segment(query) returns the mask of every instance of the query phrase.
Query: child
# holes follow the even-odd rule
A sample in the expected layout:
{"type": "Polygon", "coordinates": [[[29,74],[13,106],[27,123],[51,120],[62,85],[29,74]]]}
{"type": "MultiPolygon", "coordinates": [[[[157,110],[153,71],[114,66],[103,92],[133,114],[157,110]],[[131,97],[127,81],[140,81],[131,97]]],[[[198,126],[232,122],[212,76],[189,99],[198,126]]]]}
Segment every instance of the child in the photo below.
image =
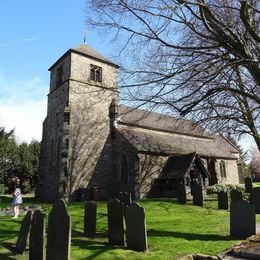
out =
{"type": "Polygon", "coordinates": [[[11,218],[15,219],[18,218],[19,214],[19,207],[22,203],[22,199],[20,185],[20,180],[16,177],[15,176],[12,180],[14,185],[14,189],[12,194],[13,198],[12,204],[13,208],[14,216],[11,218]]]}

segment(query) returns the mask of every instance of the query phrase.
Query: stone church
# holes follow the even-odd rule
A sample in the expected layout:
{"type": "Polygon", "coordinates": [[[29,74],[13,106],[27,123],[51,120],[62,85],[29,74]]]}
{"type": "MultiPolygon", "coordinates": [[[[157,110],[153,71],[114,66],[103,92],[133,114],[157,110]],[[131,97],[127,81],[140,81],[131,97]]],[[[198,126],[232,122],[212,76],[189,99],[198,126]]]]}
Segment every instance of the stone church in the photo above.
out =
{"type": "Polygon", "coordinates": [[[210,135],[199,126],[195,126],[189,121],[172,117],[162,114],[129,107],[118,104],[119,92],[117,84],[118,66],[85,43],[69,50],[50,67],[50,87],[48,97],[48,104],[47,115],[43,123],[43,131],[40,160],[39,177],[36,192],[36,198],[43,201],[53,201],[60,197],[65,197],[71,200],[76,200],[81,190],[89,191],[95,187],[100,199],[108,199],[122,191],[130,192],[133,198],[160,197],[172,197],[176,188],[176,184],[180,182],[185,184],[188,190],[192,182],[196,181],[205,186],[217,183],[239,183],[241,177],[239,159],[239,151],[223,137],[216,135],[210,135]]]}

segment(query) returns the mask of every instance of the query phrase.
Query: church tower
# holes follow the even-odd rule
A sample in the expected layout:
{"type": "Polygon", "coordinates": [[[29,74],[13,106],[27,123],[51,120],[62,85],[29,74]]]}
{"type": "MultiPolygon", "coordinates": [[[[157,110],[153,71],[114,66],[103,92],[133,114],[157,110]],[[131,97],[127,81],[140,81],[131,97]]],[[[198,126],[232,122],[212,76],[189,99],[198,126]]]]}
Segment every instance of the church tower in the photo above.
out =
{"type": "Polygon", "coordinates": [[[100,187],[100,196],[105,198],[111,178],[111,157],[109,107],[113,99],[118,99],[117,78],[118,70],[119,66],[113,63],[85,43],[69,50],[49,69],[51,74],[50,79],[50,88],[48,96],[48,103],[47,116],[43,123],[43,134],[42,138],[38,184],[36,190],[36,198],[45,201],[53,201],[60,197],[66,197],[72,200],[76,199],[81,189],[96,186],[100,187]]]}

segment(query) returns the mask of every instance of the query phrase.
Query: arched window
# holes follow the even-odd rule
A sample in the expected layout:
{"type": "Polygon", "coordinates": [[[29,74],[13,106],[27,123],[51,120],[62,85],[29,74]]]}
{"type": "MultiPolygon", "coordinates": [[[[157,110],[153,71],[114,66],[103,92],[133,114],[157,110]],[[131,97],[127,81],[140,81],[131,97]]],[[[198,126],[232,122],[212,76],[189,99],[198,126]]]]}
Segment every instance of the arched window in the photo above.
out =
{"type": "Polygon", "coordinates": [[[226,175],[226,170],[225,161],[221,160],[220,163],[220,173],[221,177],[224,177],[225,179],[226,175]]]}
{"type": "Polygon", "coordinates": [[[128,183],[128,179],[129,175],[128,170],[128,163],[127,158],[125,154],[124,153],[121,157],[120,165],[121,169],[120,167],[121,177],[121,181],[124,183],[128,183]]]}
{"type": "Polygon", "coordinates": [[[96,81],[98,82],[102,82],[102,68],[94,65],[91,65],[90,74],[90,80],[96,81]]]}

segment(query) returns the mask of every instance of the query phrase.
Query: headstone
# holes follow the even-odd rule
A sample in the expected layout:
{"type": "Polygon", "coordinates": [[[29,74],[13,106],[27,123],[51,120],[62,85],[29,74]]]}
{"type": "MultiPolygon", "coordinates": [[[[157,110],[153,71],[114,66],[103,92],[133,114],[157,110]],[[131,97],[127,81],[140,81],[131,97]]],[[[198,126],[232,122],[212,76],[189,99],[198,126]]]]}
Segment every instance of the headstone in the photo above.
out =
{"type": "Polygon", "coordinates": [[[132,203],[131,194],[132,193],[124,192],[120,192],[119,195],[120,202],[123,203],[124,206],[128,206],[132,203]]]}
{"type": "Polygon", "coordinates": [[[242,199],[242,192],[241,192],[237,190],[232,190],[230,191],[230,195],[231,201],[243,200],[242,199]]]}
{"type": "Polygon", "coordinates": [[[255,206],[243,200],[239,200],[235,201],[231,201],[230,214],[230,236],[242,238],[245,238],[255,234],[256,232],[256,223],[255,210],[255,206]]]}
{"type": "Polygon", "coordinates": [[[16,244],[14,250],[17,253],[23,254],[26,248],[27,240],[28,236],[31,226],[32,215],[32,211],[28,211],[26,215],[25,216],[22,221],[20,230],[16,244]]]}
{"type": "Polygon", "coordinates": [[[145,212],[144,208],[137,204],[138,203],[133,203],[129,205],[131,206],[125,208],[126,226],[126,239],[128,248],[137,251],[145,251],[148,249],[147,244],[147,234],[146,229],[145,212]]]}
{"type": "Polygon", "coordinates": [[[227,210],[228,208],[228,193],[223,191],[219,191],[217,195],[218,195],[218,209],[222,209],[227,210]]]}
{"type": "Polygon", "coordinates": [[[185,185],[181,184],[178,184],[177,187],[177,194],[178,202],[184,204],[186,204],[187,200],[186,193],[185,185]]]}
{"type": "Polygon", "coordinates": [[[203,206],[203,199],[202,186],[200,184],[196,183],[195,184],[194,183],[192,187],[193,191],[193,205],[202,206],[203,206]]]}
{"type": "Polygon", "coordinates": [[[255,205],[256,213],[256,214],[260,214],[260,187],[256,187],[254,188],[253,188],[250,194],[250,202],[255,205]]]}
{"type": "Polygon", "coordinates": [[[48,224],[47,241],[47,245],[46,260],[66,260],[70,259],[70,255],[71,233],[71,218],[68,213],[66,204],[63,199],[59,199],[53,206],[51,212],[49,213],[48,224]]]}
{"type": "Polygon", "coordinates": [[[107,205],[108,209],[108,233],[109,243],[115,245],[124,246],[124,224],[123,219],[124,221],[124,215],[123,204],[117,199],[113,199],[109,201],[107,205]]]}
{"type": "Polygon", "coordinates": [[[244,180],[245,186],[245,192],[247,193],[251,193],[251,192],[253,188],[252,180],[251,177],[248,176],[248,178],[247,176],[244,180]]]}
{"type": "Polygon", "coordinates": [[[94,237],[96,234],[96,222],[97,206],[96,202],[92,201],[89,201],[85,203],[85,207],[84,222],[84,235],[88,237],[94,237]]]}
{"type": "Polygon", "coordinates": [[[35,259],[39,260],[43,260],[44,258],[44,247],[45,225],[44,215],[41,210],[36,210],[33,215],[31,226],[29,244],[29,260],[35,260],[35,259]]]}

